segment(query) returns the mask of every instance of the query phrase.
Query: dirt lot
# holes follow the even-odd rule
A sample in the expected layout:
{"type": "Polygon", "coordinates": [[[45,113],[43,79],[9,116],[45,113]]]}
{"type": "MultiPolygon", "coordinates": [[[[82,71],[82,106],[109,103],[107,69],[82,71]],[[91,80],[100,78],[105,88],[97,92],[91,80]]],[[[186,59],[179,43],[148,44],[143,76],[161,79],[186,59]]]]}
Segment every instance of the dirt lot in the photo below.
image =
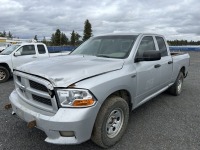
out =
{"type": "MultiPolygon", "coordinates": [[[[177,97],[169,95],[165,93],[162,94],[133,111],[131,114],[127,131],[121,141],[110,149],[117,150],[115,149],[132,150],[170,150],[199,150],[200,148],[200,74],[200,52],[190,52],[191,60],[191,65],[189,69],[189,74],[184,83],[183,93],[177,97]]],[[[10,81],[2,84],[0,84],[0,150],[9,149],[21,150],[36,149],[49,150],[53,149],[60,150],[68,149],[73,150],[79,149],[86,150],[96,150],[101,148],[98,147],[90,141],[88,141],[80,145],[69,145],[62,146],[49,144],[43,141],[46,137],[45,133],[35,128],[33,129],[28,129],[25,122],[15,116],[11,115],[11,110],[5,110],[3,105],[9,102],[8,99],[9,95],[14,88],[12,78],[10,81]]]]}

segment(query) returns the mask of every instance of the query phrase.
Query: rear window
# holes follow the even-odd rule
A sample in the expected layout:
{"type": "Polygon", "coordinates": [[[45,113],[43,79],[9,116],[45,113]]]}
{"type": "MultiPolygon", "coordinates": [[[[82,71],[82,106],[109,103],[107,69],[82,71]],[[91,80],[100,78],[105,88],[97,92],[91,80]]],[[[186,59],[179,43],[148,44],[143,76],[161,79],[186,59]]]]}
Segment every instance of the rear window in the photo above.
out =
{"type": "Polygon", "coordinates": [[[44,45],[37,45],[38,50],[39,54],[43,54],[47,52],[46,51],[44,45]]]}

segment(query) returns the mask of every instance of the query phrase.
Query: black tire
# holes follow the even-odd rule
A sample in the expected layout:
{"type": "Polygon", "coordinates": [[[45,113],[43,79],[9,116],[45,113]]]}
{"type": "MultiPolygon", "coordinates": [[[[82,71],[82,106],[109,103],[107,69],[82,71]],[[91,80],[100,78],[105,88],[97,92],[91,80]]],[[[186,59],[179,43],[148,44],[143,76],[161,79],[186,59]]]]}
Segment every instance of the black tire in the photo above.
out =
{"type": "Polygon", "coordinates": [[[110,147],[114,145],[120,140],[124,133],[126,129],[128,123],[129,117],[129,108],[128,104],[125,100],[120,97],[116,96],[111,96],[113,97],[110,97],[105,101],[100,109],[96,119],[95,124],[93,130],[92,136],[91,138],[94,143],[101,147],[106,148],[110,147]],[[120,115],[121,112],[121,117],[120,115]]]}
{"type": "Polygon", "coordinates": [[[2,66],[0,66],[0,83],[6,82],[9,78],[10,77],[10,73],[9,73],[8,69],[2,66]]]}
{"type": "Polygon", "coordinates": [[[182,91],[183,79],[184,79],[183,72],[180,72],[175,82],[169,89],[170,94],[175,95],[173,96],[177,96],[180,95],[182,91]]]}

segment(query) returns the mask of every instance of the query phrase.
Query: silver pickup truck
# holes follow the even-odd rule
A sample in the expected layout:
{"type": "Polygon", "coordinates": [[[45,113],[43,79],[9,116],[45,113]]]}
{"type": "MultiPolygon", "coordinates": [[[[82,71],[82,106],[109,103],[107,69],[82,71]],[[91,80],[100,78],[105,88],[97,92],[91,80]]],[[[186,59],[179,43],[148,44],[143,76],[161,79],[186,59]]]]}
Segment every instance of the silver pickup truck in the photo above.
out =
{"type": "Polygon", "coordinates": [[[162,35],[152,34],[111,34],[92,37],[76,49],[69,56],[57,57],[28,63],[17,68],[14,72],[14,77],[15,89],[10,96],[10,103],[4,107],[13,109],[13,114],[15,114],[28,123],[28,128],[36,127],[42,130],[46,133],[47,137],[44,141],[55,144],[78,144],[90,139],[98,145],[105,148],[112,146],[121,138],[124,133],[128,123],[129,117],[129,112],[166,90],[175,95],[179,95],[182,90],[183,80],[187,75],[190,58],[188,54],[178,53],[170,53],[166,40],[162,35]]]}

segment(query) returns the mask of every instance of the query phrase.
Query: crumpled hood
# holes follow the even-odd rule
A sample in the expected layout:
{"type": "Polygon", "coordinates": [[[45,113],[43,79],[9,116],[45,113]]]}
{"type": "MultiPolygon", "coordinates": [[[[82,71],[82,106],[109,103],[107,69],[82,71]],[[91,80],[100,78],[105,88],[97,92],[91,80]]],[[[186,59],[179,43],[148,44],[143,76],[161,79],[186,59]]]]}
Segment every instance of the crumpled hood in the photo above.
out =
{"type": "Polygon", "coordinates": [[[117,70],[122,68],[124,63],[124,60],[118,59],[111,59],[92,56],[91,56],[69,55],[67,56],[61,56],[42,60],[38,61],[31,62],[18,67],[17,66],[17,70],[28,73],[40,76],[45,78],[52,82],[56,87],[66,87],[74,83],[84,79],[87,78],[101,74],[112,71],[117,70]]]}

